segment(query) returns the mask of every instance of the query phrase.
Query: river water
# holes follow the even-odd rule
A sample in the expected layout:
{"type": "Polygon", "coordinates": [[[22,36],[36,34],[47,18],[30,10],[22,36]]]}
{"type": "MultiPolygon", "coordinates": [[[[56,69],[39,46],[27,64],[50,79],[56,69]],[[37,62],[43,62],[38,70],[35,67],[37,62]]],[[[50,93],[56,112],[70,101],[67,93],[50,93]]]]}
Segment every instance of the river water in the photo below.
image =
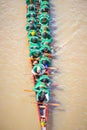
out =
{"type": "MultiPolygon", "coordinates": [[[[56,59],[53,60],[53,66],[58,67],[59,73],[56,73],[53,78],[54,82],[58,84],[59,86],[55,88],[53,92],[56,95],[52,98],[57,102],[58,102],[62,105],[57,108],[50,108],[49,118],[49,127],[48,125],[49,130],[87,130],[87,88],[86,90],[87,82],[87,66],[86,68],[87,60],[87,31],[87,0],[56,0],[54,1],[50,0],[51,6],[51,13],[52,19],[51,24],[52,32],[54,40],[54,45],[57,49],[56,55],[56,59]]],[[[14,0],[15,1],[9,0],[0,0],[0,13],[1,11],[0,20],[0,72],[1,70],[0,79],[0,130],[40,130],[39,125],[37,113],[36,105],[32,104],[31,102],[35,101],[34,94],[30,93],[26,93],[22,90],[27,89],[31,89],[33,86],[33,81],[31,73],[31,66],[28,60],[28,48],[26,44],[26,34],[25,27],[26,21],[25,16],[26,12],[24,0],[18,0],[20,1],[14,0]]]]}

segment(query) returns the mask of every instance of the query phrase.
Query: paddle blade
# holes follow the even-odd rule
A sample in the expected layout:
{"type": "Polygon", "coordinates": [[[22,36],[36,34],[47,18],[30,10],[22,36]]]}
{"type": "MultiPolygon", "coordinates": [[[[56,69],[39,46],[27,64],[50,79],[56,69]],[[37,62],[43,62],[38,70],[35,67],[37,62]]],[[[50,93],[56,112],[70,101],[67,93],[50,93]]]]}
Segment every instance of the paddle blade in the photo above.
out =
{"type": "Polygon", "coordinates": [[[48,105],[55,106],[60,106],[60,104],[54,103],[48,103],[48,105]]]}
{"type": "Polygon", "coordinates": [[[32,90],[23,90],[26,92],[35,92],[32,90]]]}

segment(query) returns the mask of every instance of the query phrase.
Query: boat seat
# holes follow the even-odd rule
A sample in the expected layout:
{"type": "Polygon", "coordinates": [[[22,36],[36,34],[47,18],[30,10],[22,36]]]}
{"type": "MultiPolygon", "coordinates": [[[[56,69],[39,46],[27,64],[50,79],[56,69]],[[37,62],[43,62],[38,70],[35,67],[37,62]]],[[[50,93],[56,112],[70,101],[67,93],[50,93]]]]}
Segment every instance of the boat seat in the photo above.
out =
{"type": "Polygon", "coordinates": [[[38,106],[41,108],[46,108],[46,106],[38,106]]]}

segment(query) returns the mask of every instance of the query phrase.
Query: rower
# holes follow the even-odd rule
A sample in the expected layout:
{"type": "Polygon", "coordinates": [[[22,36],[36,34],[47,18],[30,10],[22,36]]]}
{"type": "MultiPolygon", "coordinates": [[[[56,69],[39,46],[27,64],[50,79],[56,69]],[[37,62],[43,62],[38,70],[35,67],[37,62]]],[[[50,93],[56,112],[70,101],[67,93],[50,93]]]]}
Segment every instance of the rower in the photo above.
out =
{"type": "Polygon", "coordinates": [[[39,102],[44,102],[48,103],[49,102],[50,92],[49,88],[46,87],[45,89],[42,85],[38,90],[34,88],[33,89],[36,93],[36,100],[39,102]]]}
{"type": "Polygon", "coordinates": [[[45,25],[42,25],[40,29],[40,31],[41,33],[46,32],[48,32],[49,33],[50,31],[49,27],[45,25]]]}
{"type": "Polygon", "coordinates": [[[42,34],[42,39],[52,39],[52,36],[49,34],[51,33],[45,30],[44,31],[42,34]]]}
{"type": "Polygon", "coordinates": [[[40,45],[38,44],[40,44],[39,41],[40,41],[38,37],[36,36],[31,36],[33,37],[28,37],[29,41],[28,41],[30,45],[32,43],[40,45]]]}
{"type": "Polygon", "coordinates": [[[33,67],[32,72],[36,79],[36,81],[38,77],[42,75],[46,72],[46,69],[43,64],[37,64],[33,67]]]}
{"type": "Polygon", "coordinates": [[[36,17],[36,13],[34,12],[29,12],[26,14],[26,18],[36,17]]]}
{"type": "Polygon", "coordinates": [[[52,43],[53,39],[50,33],[51,32],[45,31],[41,34],[42,36],[42,37],[41,41],[45,41],[43,42],[49,41],[47,42],[52,43]]]}
{"type": "Polygon", "coordinates": [[[39,90],[36,94],[36,98],[38,102],[44,102],[48,103],[49,101],[50,94],[50,90],[49,89],[45,89],[43,88],[39,90]]]}
{"type": "Polygon", "coordinates": [[[29,49],[32,49],[30,50],[35,49],[39,49],[41,47],[37,44],[32,43],[29,45],[29,49]]]}
{"type": "Polygon", "coordinates": [[[31,58],[29,58],[32,62],[34,66],[36,63],[39,63],[39,60],[41,56],[41,52],[40,49],[30,49],[30,52],[29,57],[31,58]]]}
{"type": "Polygon", "coordinates": [[[42,25],[49,25],[49,19],[46,17],[41,17],[39,23],[42,25]]]}
{"type": "Polygon", "coordinates": [[[50,21],[50,15],[46,12],[44,12],[39,15],[38,16],[39,20],[42,16],[43,19],[44,17],[49,19],[50,21]]]}
{"type": "Polygon", "coordinates": [[[48,86],[50,86],[51,82],[50,78],[48,77],[50,76],[44,75],[40,76],[40,78],[36,81],[39,82],[43,82],[44,83],[48,86]]]}
{"type": "Polygon", "coordinates": [[[49,4],[48,0],[43,1],[45,0],[41,0],[40,5],[41,7],[45,5],[47,5],[49,8],[49,4]]]}
{"type": "Polygon", "coordinates": [[[42,57],[41,58],[39,62],[40,63],[44,65],[46,69],[47,68],[51,66],[51,61],[48,57],[44,56],[42,57]]]}
{"type": "Polygon", "coordinates": [[[34,4],[35,2],[35,0],[26,0],[26,4],[29,5],[30,4],[34,4]]]}
{"type": "Polygon", "coordinates": [[[45,5],[41,7],[39,11],[41,13],[45,12],[48,13],[49,13],[49,7],[46,5],[45,5]]]}
{"type": "Polygon", "coordinates": [[[27,22],[26,29],[27,31],[32,30],[36,30],[36,26],[34,22],[34,20],[30,21],[28,24],[27,22]]]}
{"type": "Polygon", "coordinates": [[[43,56],[47,56],[47,57],[51,58],[51,48],[47,45],[45,45],[41,47],[40,50],[43,56]]]}
{"type": "Polygon", "coordinates": [[[30,17],[32,18],[27,19],[27,21],[29,24],[32,20],[35,25],[37,23],[35,18],[34,17],[30,17]]]}
{"type": "Polygon", "coordinates": [[[47,87],[45,83],[40,81],[38,82],[37,82],[33,89],[35,92],[39,92],[40,89],[47,89],[47,87]]]}
{"type": "Polygon", "coordinates": [[[35,5],[33,4],[29,4],[28,7],[28,12],[31,11],[29,12],[33,11],[34,13],[35,9],[35,5]]]}
{"type": "Polygon", "coordinates": [[[28,38],[32,36],[36,36],[37,35],[35,30],[31,30],[29,31],[28,32],[28,38]]]}

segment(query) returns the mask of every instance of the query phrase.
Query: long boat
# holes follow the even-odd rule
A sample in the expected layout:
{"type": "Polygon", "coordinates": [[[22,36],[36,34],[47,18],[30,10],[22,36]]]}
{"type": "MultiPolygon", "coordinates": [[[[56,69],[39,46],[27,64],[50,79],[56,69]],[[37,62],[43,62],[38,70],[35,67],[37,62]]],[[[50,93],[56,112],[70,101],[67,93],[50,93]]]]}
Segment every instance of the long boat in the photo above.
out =
{"type": "MultiPolygon", "coordinates": [[[[36,101],[37,108],[38,112],[38,116],[41,128],[41,130],[47,130],[48,122],[48,115],[49,107],[47,106],[49,106],[47,102],[43,103],[45,102],[40,102],[36,101]]],[[[46,2],[50,0],[26,0],[26,8],[28,12],[28,8],[29,4],[33,4],[34,6],[34,3],[37,9],[36,12],[38,16],[38,12],[40,9],[40,5],[41,3],[39,2],[43,2],[42,6],[43,6],[45,1],[46,5],[46,8],[48,6],[49,7],[48,3],[46,2]]],[[[26,18],[28,18],[31,14],[31,16],[35,15],[35,11],[33,14],[32,11],[28,13],[27,12],[26,18]]],[[[34,86],[36,83],[35,77],[33,74],[34,86]]],[[[31,63],[32,67],[33,67],[32,61],[30,59],[31,63]]],[[[28,25],[26,30],[29,31],[31,30],[28,30],[28,25]]],[[[36,92],[35,95],[37,94],[36,92]]]]}

